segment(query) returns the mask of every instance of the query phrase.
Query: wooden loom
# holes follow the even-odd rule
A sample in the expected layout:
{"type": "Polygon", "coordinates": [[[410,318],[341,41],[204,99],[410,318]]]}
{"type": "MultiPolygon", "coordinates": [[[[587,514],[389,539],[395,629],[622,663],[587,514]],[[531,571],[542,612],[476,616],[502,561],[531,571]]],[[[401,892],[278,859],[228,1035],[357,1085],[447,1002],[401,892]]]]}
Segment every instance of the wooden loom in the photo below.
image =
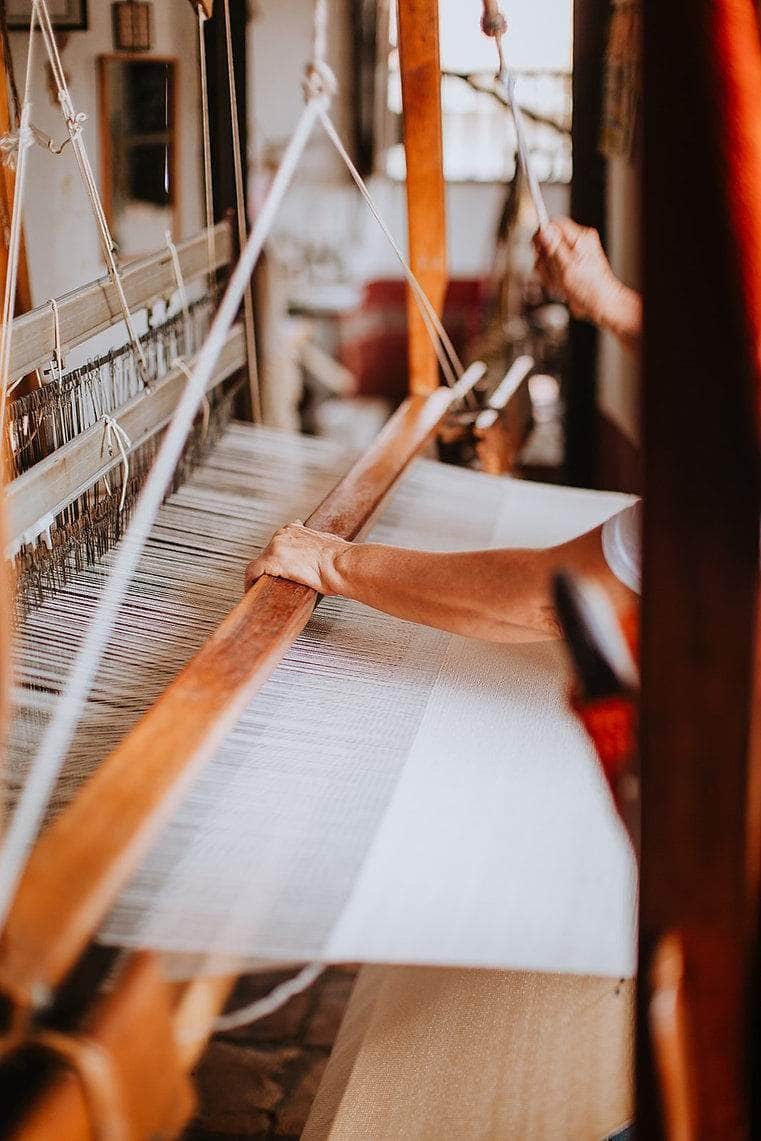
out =
{"type": "MultiPolygon", "coordinates": [[[[78,1010],[103,973],[101,957],[86,954],[90,941],[114,897],[190,779],[305,625],[317,601],[314,592],[281,580],[262,579],[232,614],[40,841],[31,858],[0,942],[0,986],[6,1007],[7,1045],[31,1054],[46,1048],[85,1070],[88,1052],[107,1058],[107,1096],[118,1090],[120,1114],[134,1137],[176,1135],[193,1107],[186,1075],[198,1057],[233,984],[233,977],[200,978],[178,988],[165,982],[156,955],[140,952],[129,957],[106,994],[90,1004],[80,1028],[70,1035],[40,1029],[35,1016],[65,995],[75,995],[78,1010]]],[[[406,0],[400,5],[412,264],[440,312],[446,283],[437,16],[437,0],[406,0]]],[[[416,310],[410,326],[411,394],[369,450],[307,521],[349,539],[358,533],[402,471],[432,433],[452,402],[451,390],[439,389],[435,356],[416,310]]],[[[13,535],[44,513],[51,513],[73,487],[84,486],[109,470],[101,454],[102,430],[84,433],[24,475],[7,490],[6,511],[13,535]]],[[[56,1069],[44,1081],[16,1125],[15,1137],[93,1137],[111,1109],[90,1105],[84,1086],[71,1070],[56,1069]]],[[[101,280],[59,300],[60,332],[63,351],[86,340],[119,319],[111,285],[101,280]]],[[[176,370],[116,416],[134,442],[140,441],[167,421],[185,380],[176,370]]],[[[14,326],[12,377],[49,361],[56,343],[51,308],[43,307],[18,319],[14,326]]],[[[173,289],[172,265],[166,251],[128,269],[123,275],[126,297],[134,309],[173,289]]],[[[213,383],[231,375],[246,363],[242,332],[237,326],[230,334],[213,383]]],[[[177,247],[186,281],[207,272],[204,235],[177,247]]],[[[230,259],[231,235],[227,224],[215,230],[216,266],[224,266],[230,259]]]]}

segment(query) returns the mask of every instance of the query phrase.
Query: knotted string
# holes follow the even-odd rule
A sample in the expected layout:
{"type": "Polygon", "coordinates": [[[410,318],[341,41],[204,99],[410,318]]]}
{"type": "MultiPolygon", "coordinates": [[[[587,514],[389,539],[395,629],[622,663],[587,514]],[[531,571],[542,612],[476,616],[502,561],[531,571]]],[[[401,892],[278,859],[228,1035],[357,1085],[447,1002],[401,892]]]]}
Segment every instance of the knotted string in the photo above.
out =
{"type": "Polygon", "coordinates": [[[82,135],[83,127],[88,118],[84,112],[77,112],[73,104],[45,0],[33,0],[34,8],[37,12],[57,93],[82,179],[98,228],[102,249],[109,275],[116,291],[130,341],[136,356],[138,369],[145,388],[150,389],[150,381],[146,359],[136,331],[124,290],[121,275],[115,254],[116,247],[113,239],[92,168],[82,135]]]}
{"type": "Polygon", "coordinates": [[[481,28],[484,34],[494,39],[498,56],[498,70],[495,76],[495,85],[508,103],[513,117],[521,165],[526,176],[532,200],[540,228],[546,226],[549,221],[549,215],[534,168],[528,144],[523,113],[517,98],[515,78],[509,70],[503,46],[503,37],[507,30],[507,22],[498,5],[497,0],[484,0],[484,12],[481,22],[481,28]]]}
{"type": "MultiPolygon", "coordinates": [[[[133,445],[129,436],[123,427],[111,416],[106,413],[103,417],[105,429],[101,455],[106,450],[109,456],[113,457],[113,443],[116,442],[121,456],[123,472],[123,480],[119,508],[119,513],[123,511],[127,493],[129,474],[129,454],[133,445]]],[[[111,493],[111,487],[109,478],[107,474],[103,477],[109,496],[111,493]]]]}

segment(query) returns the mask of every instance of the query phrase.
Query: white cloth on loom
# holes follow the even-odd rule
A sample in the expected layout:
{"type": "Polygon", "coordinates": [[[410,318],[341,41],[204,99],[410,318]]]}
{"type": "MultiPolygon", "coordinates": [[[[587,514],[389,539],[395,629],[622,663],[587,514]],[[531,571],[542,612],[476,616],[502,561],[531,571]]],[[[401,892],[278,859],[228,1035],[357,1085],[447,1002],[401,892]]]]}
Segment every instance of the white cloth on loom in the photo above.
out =
{"type": "Polygon", "coordinates": [[[612,516],[604,524],[602,530],[602,542],[604,554],[609,567],[619,580],[636,593],[641,594],[641,518],[642,502],[638,501],[612,516]]]}
{"type": "MultiPolygon", "coordinates": [[[[332,959],[493,966],[625,975],[633,972],[635,868],[587,740],[566,708],[564,650],[557,644],[502,647],[467,641],[388,617],[344,600],[324,600],[312,621],[200,778],[120,899],[102,935],[106,941],[201,956],[259,959],[332,959]]],[[[234,425],[201,470],[163,508],[109,650],[84,734],[78,779],[96,740],[103,756],[229,609],[238,594],[244,564],[278,522],[306,513],[348,463],[336,445],[234,425]]],[[[494,478],[418,460],[401,483],[371,536],[382,541],[439,549],[553,544],[590,528],[621,508],[626,498],[494,478]]],[[[53,632],[59,649],[70,635],[66,606],[80,618],[93,604],[100,570],[87,572],[32,618],[23,649],[29,676],[44,668],[35,638],[53,632]]]]}

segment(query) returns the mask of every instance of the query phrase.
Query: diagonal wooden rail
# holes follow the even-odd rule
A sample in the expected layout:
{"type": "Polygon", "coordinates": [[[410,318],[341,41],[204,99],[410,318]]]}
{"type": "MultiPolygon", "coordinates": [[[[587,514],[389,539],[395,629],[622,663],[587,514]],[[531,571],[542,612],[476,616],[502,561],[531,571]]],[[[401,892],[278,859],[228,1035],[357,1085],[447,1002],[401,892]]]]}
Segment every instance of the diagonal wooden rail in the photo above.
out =
{"type": "MultiPolygon", "coordinates": [[[[45,1003],[92,938],[128,877],[135,869],[200,767],[206,762],[310,618],[317,601],[317,593],[303,586],[266,576],[258,581],[149,711],[86,784],[77,798],[48,828],[33,851],[0,939],[0,990],[19,1007],[30,1008],[45,1003]]],[[[358,534],[453,403],[483,374],[483,365],[473,365],[455,389],[440,388],[427,396],[414,396],[405,401],[368,450],[306,521],[311,527],[351,539],[358,534]]]]}

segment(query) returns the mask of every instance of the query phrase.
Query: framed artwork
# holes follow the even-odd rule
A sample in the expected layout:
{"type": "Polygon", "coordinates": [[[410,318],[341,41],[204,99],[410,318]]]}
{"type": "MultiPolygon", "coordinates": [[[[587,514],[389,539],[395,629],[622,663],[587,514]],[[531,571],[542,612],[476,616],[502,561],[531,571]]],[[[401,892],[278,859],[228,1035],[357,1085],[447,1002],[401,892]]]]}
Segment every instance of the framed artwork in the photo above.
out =
{"type": "MultiPolygon", "coordinates": [[[[64,31],[87,30],[87,0],[48,0],[48,7],[52,23],[55,29],[64,31]]],[[[16,30],[28,29],[31,16],[32,0],[6,0],[6,5],[7,22],[9,29],[16,30]]]]}

